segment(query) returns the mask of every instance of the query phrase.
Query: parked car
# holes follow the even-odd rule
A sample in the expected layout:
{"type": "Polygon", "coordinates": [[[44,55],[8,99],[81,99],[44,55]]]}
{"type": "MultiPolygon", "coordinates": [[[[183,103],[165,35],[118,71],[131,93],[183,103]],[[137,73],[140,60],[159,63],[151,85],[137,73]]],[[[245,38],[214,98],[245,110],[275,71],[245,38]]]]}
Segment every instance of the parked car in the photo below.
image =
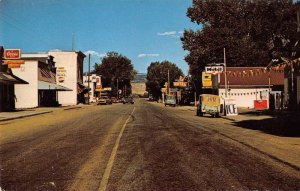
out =
{"type": "Polygon", "coordinates": [[[165,101],[165,106],[169,105],[175,107],[176,105],[176,99],[174,95],[167,95],[165,101]]]}
{"type": "Polygon", "coordinates": [[[104,96],[100,97],[98,101],[98,106],[99,104],[102,105],[112,104],[112,100],[107,96],[104,96]]]}
{"type": "Polygon", "coordinates": [[[129,103],[134,104],[134,100],[133,97],[126,97],[122,99],[123,104],[129,103]]]}
{"type": "Polygon", "coordinates": [[[118,103],[118,99],[115,97],[111,97],[112,103],[118,103]]]}
{"type": "Polygon", "coordinates": [[[197,116],[202,116],[205,114],[209,114],[213,116],[214,117],[219,117],[220,109],[220,96],[216,95],[208,94],[203,94],[199,96],[199,103],[197,106],[197,113],[196,111],[197,116]]]}

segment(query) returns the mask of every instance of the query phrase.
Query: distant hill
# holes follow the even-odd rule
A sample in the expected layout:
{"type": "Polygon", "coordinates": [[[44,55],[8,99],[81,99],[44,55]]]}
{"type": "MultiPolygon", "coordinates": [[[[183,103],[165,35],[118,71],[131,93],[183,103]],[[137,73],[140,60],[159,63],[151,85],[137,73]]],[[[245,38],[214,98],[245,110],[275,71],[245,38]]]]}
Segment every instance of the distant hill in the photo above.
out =
{"type": "Polygon", "coordinates": [[[132,79],[132,83],[146,83],[147,80],[146,79],[147,74],[143,73],[138,73],[135,77],[133,81],[132,79]]]}

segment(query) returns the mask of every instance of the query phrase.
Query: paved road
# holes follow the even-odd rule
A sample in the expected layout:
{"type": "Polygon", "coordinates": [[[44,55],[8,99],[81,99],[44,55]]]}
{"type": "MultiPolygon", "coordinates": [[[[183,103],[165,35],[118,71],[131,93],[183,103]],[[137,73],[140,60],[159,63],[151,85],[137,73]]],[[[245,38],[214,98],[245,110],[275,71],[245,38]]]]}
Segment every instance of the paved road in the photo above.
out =
{"type": "MultiPolygon", "coordinates": [[[[193,123],[189,123],[184,116],[175,115],[177,108],[167,107],[142,100],[137,100],[136,104],[121,104],[102,106],[85,107],[80,109],[54,112],[49,114],[0,123],[1,188],[5,190],[141,190],[263,190],[300,190],[300,176],[299,172],[252,149],[230,139],[208,128],[201,125],[203,118],[195,117],[193,123]]],[[[221,121],[217,124],[221,125],[221,121]]]]}

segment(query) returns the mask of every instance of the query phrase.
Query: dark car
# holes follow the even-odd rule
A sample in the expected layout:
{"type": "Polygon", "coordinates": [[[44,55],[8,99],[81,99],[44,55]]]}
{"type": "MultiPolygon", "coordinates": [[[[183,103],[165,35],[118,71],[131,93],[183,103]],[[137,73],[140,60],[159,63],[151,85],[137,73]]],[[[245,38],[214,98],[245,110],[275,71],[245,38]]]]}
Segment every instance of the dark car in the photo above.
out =
{"type": "Polygon", "coordinates": [[[126,97],[122,99],[122,103],[124,104],[129,103],[134,104],[134,100],[133,97],[126,97]]]}

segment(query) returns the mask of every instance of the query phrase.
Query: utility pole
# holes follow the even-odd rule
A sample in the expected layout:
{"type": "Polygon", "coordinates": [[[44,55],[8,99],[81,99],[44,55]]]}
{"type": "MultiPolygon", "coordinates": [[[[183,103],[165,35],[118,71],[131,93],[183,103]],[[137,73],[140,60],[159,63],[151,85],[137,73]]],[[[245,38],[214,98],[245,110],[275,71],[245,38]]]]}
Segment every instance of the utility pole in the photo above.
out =
{"type": "Polygon", "coordinates": [[[72,51],[74,51],[74,33],[72,33],[72,51]]]}
{"type": "Polygon", "coordinates": [[[225,88],[225,98],[227,98],[227,79],[226,64],[226,52],[225,48],[223,49],[224,53],[224,76],[225,84],[224,82],[225,88]]]}
{"type": "Polygon", "coordinates": [[[169,68],[168,71],[168,87],[167,85],[168,90],[167,88],[168,92],[167,90],[168,95],[170,95],[170,77],[169,68]]]}
{"type": "Polygon", "coordinates": [[[88,70],[88,104],[90,104],[90,67],[91,55],[89,54],[88,70]]]}
{"type": "Polygon", "coordinates": [[[118,77],[117,79],[117,99],[119,99],[119,95],[118,82],[118,77]]]}

